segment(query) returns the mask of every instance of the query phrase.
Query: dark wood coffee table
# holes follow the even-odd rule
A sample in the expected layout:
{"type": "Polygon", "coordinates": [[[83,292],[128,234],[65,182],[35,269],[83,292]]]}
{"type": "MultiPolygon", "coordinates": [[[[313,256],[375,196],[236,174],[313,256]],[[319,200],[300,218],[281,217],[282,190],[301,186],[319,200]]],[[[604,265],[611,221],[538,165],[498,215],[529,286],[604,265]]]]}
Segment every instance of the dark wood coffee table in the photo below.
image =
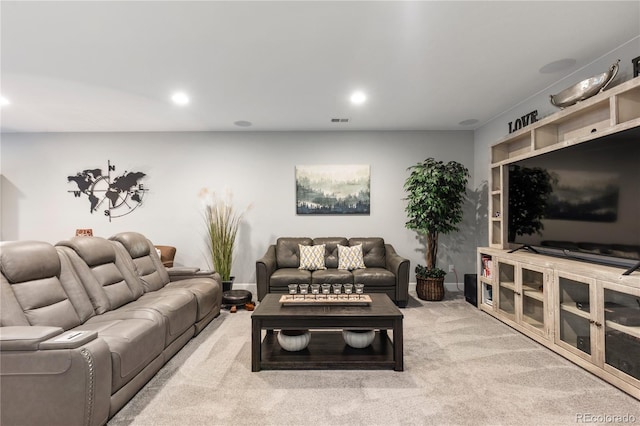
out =
{"type": "Polygon", "coordinates": [[[370,294],[372,304],[365,306],[284,306],[279,302],[281,294],[267,294],[252,314],[252,371],[256,372],[262,369],[378,369],[391,368],[397,371],[403,371],[403,314],[385,293],[370,294]],[[279,346],[274,330],[311,329],[311,341],[306,349],[296,352],[287,352],[279,346]],[[344,341],[341,329],[376,329],[376,337],[369,347],[362,349],[350,348],[344,341]],[[392,336],[388,336],[388,330],[392,330],[392,336]],[[263,330],[267,331],[263,340],[263,330]]]}

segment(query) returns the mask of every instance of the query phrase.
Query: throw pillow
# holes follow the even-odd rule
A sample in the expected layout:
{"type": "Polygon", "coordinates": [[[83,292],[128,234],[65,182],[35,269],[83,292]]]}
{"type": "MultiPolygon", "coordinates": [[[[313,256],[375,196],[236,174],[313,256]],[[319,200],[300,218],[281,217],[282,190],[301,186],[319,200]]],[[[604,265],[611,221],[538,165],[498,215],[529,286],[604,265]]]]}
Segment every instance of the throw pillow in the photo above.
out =
{"type": "Polygon", "coordinates": [[[299,245],[300,259],[300,265],[298,269],[305,270],[322,270],[326,269],[324,256],[325,254],[325,243],[320,245],[309,246],[303,245],[299,245]]]}
{"type": "Polygon", "coordinates": [[[362,243],[354,246],[343,246],[338,244],[338,269],[348,270],[361,269],[365,268],[363,256],[362,243]]]}

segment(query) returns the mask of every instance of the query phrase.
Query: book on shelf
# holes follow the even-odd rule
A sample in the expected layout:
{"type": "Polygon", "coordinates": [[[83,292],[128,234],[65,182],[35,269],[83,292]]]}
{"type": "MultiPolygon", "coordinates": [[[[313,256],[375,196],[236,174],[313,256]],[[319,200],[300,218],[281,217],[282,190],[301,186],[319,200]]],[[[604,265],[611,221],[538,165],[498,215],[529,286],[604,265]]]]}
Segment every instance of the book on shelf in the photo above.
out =
{"type": "Polygon", "coordinates": [[[481,276],[487,278],[491,278],[492,276],[492,260],[491,256],[487,255],[482,255],[481,257],[482,265],[481,276]]]}

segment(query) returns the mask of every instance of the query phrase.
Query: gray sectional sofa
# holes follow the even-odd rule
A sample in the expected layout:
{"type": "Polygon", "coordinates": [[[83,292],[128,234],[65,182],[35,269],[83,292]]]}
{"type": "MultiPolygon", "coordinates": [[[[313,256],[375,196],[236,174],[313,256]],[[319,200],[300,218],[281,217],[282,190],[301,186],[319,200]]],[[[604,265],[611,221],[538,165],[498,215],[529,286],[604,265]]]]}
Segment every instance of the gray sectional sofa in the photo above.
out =
{"type": "Polygon", "coordinates": [[[392,245],[386,244],[383,238],[352,238],[336,237],[318,238],[282,237],[277,239],[276,244],[270,245],[264,256],[256,261],[256,274],[258,299],[262,300],[267,293],[287,293],[289,284],[300,283],[312,284],[335,283],[364,283],[366,293],[376,292],[385,293],[399,306],[404,307],[408,302],[409,260],[397,254],[392,245]],[[325,265],[327,269],[311,271],[300,269],[300,254],[299,245],[320,245],[325,243],[325,265]],[[347,246],[354,246],[362,243],[363,258],[366,268],[350,270],[338,269],[338,245],[347,246]]]}
{"type": "Polygon", "coordinates": [[[131,399],[175,353],[219,314],[222,294],[219,274],[171,281],[150,241],[140,234],[127,231],[107,239],[95,237],[78,237],[52,245],[44,242],[28,241],[7,242],[0,245],[0,406],[0,424],[5,425],[102,425],[131,399]]]}

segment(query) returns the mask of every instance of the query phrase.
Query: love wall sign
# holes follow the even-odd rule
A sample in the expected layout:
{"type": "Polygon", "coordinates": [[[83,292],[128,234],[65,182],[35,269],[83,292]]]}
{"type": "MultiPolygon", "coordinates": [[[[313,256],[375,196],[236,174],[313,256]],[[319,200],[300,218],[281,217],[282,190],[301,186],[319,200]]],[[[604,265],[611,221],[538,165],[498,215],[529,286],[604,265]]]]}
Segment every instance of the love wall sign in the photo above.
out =
{"type": "Polygon", "coordinates": [[[530,124],[535,123],[537,120],[538,110],[531,111],[533,112],[528,113],[517,119],[508,123],[509,133],[511,133],[525,127],[530,124]]]}

